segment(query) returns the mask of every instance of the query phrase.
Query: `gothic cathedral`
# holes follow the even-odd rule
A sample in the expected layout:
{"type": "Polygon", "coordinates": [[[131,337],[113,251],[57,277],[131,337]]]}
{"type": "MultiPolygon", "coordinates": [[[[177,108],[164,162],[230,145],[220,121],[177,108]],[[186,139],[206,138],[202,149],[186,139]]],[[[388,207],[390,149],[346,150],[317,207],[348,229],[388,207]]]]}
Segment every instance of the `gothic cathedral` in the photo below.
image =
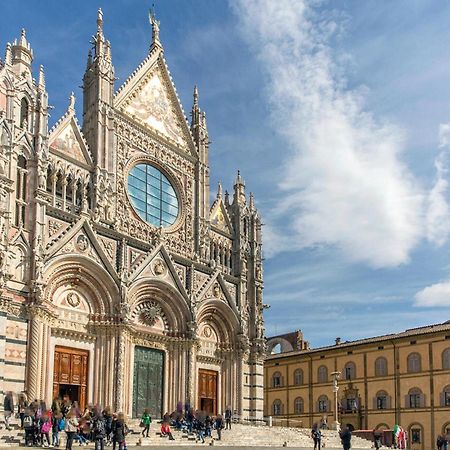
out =
{"type": "Polygon", "coordinates": [[[83,80],[82,126],[77,122],[74,95],[70,96],[67,112],[48,130],[48,97],[42,65],[36,82],[32,74],[33,52],[24,32],[12,45],[8,44],[0,70],[0,391],[27,392],[28,398],[49,401],[58,396],[68,396],[81,405],[100,404],[136,417],[148,406],[155,417],[183,405],[217,414],[229,406],[242,420],[261,421],[263,413],[263,360],[265,348],[262,295],[261,221],[252,196],[246,196],[244,181],[238,172],[232,198],[219,187],[215,200],[210,206],[209,141],[205,113],[200,110],[197,88],[194,93],[190,124],[185,117],[164,58],[157,20],[152,16],[152,41],[148,55],[117,91],[113,90],[115,81],[110,42],[104,37],[102,13],[99,9],[95,36],[83,80]]]}

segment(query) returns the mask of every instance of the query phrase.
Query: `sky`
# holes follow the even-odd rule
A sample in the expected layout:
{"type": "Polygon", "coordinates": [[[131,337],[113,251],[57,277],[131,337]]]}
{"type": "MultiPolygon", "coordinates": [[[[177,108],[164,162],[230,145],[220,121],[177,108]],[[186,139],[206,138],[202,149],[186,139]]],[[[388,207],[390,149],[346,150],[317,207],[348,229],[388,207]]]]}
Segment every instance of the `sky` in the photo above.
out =
{"type": "MultiPolygon", "coordinates": [[[[338,335],[344,341],[390,333],[450,319],[450,214],[448,186],[448,165],[450,145],[450,3],[433,0],[342,0],[338,2],[315,0],[157,0],[155,7],[166,59],[186,114],[191,109],[193,85],[199,86],[201,108],[206,111],[211,142],[210,153],[212,196],[219,180],[231,191],[237,168],[241,170],[248,192],[253,191],[264,225],[264,302],[271,305],[265,314],[267,336],[301,329],[313,347],[331,344],[338,335]]],[[[152,3],[140,0],[54,1],[10,0],[1,4],[0,46],[4,48],[25,28],[34,52],[34,74],[44,64],[53,125],[66,110],[71,90],[76,93],[79,118],[82,95],[80,88],[91,36],[95,33],[97,7],[103,8],[105,34],[111,43],[118,88],[147,54],[151,38],[147,12],[152,3]]]]}

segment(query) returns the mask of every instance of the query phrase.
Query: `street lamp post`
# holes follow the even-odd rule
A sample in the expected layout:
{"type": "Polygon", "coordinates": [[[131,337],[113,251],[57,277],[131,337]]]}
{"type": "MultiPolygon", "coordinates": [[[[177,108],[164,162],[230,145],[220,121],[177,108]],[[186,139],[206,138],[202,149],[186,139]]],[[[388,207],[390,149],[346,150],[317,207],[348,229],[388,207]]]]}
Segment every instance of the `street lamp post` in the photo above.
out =
{"type": "Polygon", "coordinates": [[[332,378],[333,382],[334,402],[335,418],[335,419],[332,426],[334,430],[340,431],[340,426],[338,414],[338,392],[339,388],[338,383],[339,377],[340,379],[341,372],[337,371],[331,373],[332,378]]]}

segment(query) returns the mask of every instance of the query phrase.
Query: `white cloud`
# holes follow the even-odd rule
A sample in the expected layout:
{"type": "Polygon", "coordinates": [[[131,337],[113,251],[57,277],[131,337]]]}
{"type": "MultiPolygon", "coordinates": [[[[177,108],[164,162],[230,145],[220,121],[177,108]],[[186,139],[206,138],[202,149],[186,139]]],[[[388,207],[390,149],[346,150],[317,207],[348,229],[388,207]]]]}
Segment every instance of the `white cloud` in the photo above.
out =
{"type": "MultiPolygon", "coordinates": [[[[446,196],[448,187],[446,163],[446,152],[444,149],[435,160],[436,174],[436,181],[428,196],[428,209],[426,219],[427,239],[441,247],[448,239],[450,232],[450,211],[446,196]]],[[[443,125],[440,126],[442,130],[443,125]]]]}
{"type": "Polygon", "coordinates": [[[450,281],[445,281],[443,282],[437,283],[427,287],[420,291],[415,295],[415,299],[414,306],[423,307],[446,307],[450,306],[450,281]]]}
{"type": "MultiPolygon", "coordinates": [[[[346,57],[332,52],[329,42],[339,31],[339,25],[323,11],[318,12],[306,1],[274,0],[241,0],[233,5],[245,37],[260,60],[268,79],[266,93],[270,106],[273,126],[286,138],[289,149],[275,149],[285,161],[285,170],[280,188],[283,200],[275,213],[290,221],[289,232],[270,230],[269,255],[278,250],[291,250],[320,245],[335,245],[351,260],[365,262],[374,267],[394,266],[407,262],[411,251],[428,230],[431,239],[440,242],[448,232],[440,226],[444,205],[442,201],[446,187],[441,181],[430,195],[429,223],[425,220],[427,196],[401,159],[404,143],[404,133],[399,128],[376,119],[364,106],[364,89],[349,89],[342,74],[345,68],[339,65],[346,57]]],[[[266,221],[273,222],[273,217],[266,217],[266,221]]],[[[265,241],[267,247],[268,237],[266,232],[265,241]]]]}

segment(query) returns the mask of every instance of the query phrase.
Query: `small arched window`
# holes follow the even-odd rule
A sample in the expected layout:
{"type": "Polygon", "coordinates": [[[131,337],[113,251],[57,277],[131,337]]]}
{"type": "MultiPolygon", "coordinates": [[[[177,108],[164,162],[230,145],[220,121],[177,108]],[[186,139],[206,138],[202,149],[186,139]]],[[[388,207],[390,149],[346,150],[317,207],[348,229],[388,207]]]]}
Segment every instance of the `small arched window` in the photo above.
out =
{"type": "Polygon", "coordinates": [[[448,348],[444,350],[442,354],[442,368],[445,369],[450,369],[450,348],[448,348]]]}
{"type": "Polygon", "coordinates": [[[418,388],[414,388],[410,389],[406,398],[405,404],[406,408],[420,408],[425,407],[425,397],[421,390],[418,388]]]}
{"type": "Polygon", "coordinates": [[[346,380],[352,380],[356,378],[356,367],[355,363],[351,362],[349,362],[345,365],[344,370],[344,375],[346,380]]]}
{"type": "Polygon", "coordinates": [[[318,369],[318,382],[320,383],[324,383],[328,381],[328,370],[326,366],[320,366],[318,369]]]}
{"type": "Polygon", "coordinates": [[[304,405],[303,398],[299,397],[297,397],[294,401],[294,412],[295,414],[299,414],[303,413],[304,409],[304,405]]]}
{"type": "Polygon", "coordinates": [[[450,405],[450,385],[449,385],[445,387],[444,388],[441,394],[441,400],[440,402],[441,406],[449,407],[450,405]]]}
{"type": "Polygon", "coordinates": [[[294,372],[294,383],[295,385],[299,385],[303,384],[303,371],[300,369],[296,369],[294,372]]]}
{"type": "Polygon", "coordinates": [[[280,372],[275,372],[272,377],[272,385],[274,388],[283,386],[282,385],[282,377],[280,372]]]}
{"type": "Polygon", "coordinates": [[[21,101],[20,114],[20,125],[21,129],[25,125],[23,124],[28,123],[29,105],[29,103],[28,101],[24,96],[21,101]]]}
{"type": "Polygon", "coordinates": [[[412,353],[408,355],[407,360],[407,371],[410,373],[416,373],[421,371],[421,358],[419,353],[412,353]]]}
{"type": "Polygon", "coordinates": [[[276,416],[281,415],[282,413],[283,406],[281,400],[277,399],[278,400],[274,400],[272,407],[273,415],[276,416]]]}
{"type": "Polygon", "coordinates": [[[387,359],[383,357],[380,357],[376,359],[375,364],[375,376],[387,376],[387,359]]]}
{"type": "Polygon", "coordinates": [[[318,403],[317,408],[318,412],[328,412],[329,410],[329,404],[328,397],[325,395],[321,395],[318,399],[318,403]]]}
{"type": "Polygon", "coordinates": [[[387,393],[386,391],[382,390],[377,392],[375,399],[375,407],[374,409],[380,410],[389,409],[390,407],[390,398],[387,393]]]}

